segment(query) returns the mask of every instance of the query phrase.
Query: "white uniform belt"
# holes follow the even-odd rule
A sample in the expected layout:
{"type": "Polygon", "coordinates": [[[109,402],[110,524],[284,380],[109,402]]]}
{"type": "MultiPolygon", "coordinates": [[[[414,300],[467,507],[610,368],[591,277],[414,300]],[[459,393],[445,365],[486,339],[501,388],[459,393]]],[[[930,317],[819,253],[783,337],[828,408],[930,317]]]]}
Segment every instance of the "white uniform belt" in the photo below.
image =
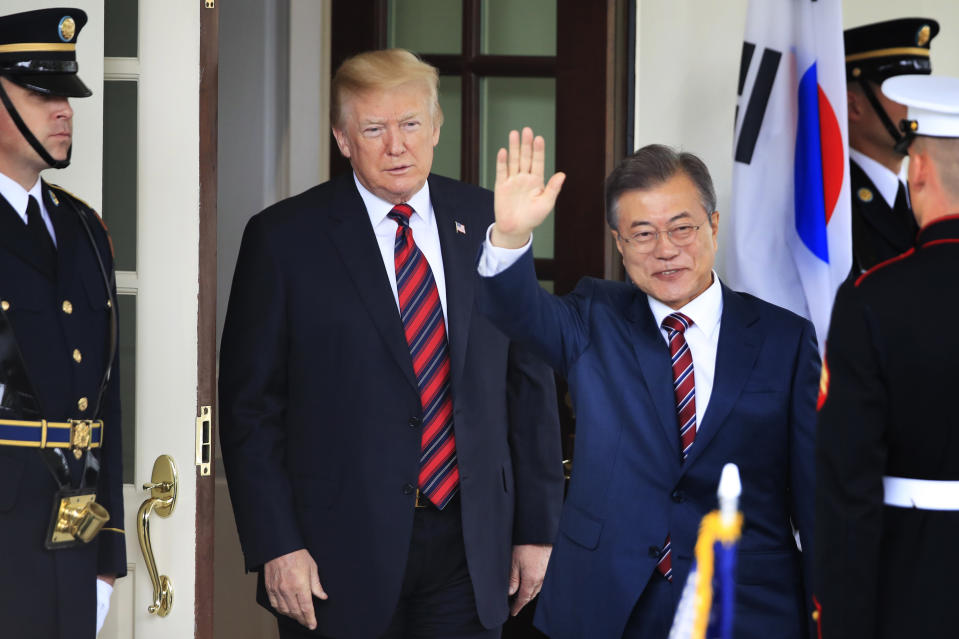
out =
{"type": "Polygon", "coordinates": [[[884,476],[883,480],[884,496],[884,504],[891,506],[928,510],[951,511],[959,511],[959,481],[943,481],[884,476]]]}

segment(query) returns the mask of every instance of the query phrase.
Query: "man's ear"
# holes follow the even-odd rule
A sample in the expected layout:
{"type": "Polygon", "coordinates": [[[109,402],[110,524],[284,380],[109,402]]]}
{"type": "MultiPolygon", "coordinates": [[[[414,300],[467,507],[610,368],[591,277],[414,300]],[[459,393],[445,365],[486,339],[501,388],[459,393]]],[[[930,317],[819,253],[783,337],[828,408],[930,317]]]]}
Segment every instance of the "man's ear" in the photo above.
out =
{"type": "Polygon", "coordinates": [[[864,111],[863,96],[859,92],[847,88],[847,114],[849,119],[853,121],[859,121],[863,116],[864,111]]]}
{"type": "Polygon", "coordinates": [[[351,152],[349,142],[349,138],[345,132],[334,126],[332,128],[332,132],[338,147],[342,155],[347,158],[351,158],[351,152]]]}
{"type": "Polygon", "coordinates": [[[619,252],[623,257],[623,248],[621,240],[618,231],[614,229],[610,229],[610,232],[613,238],[619,252]]]}
{"type": "Polygon", "coordinates": [[[930,175],[930,159],[925,151],[913,141],[913,146],[910,151],[909,156],[909,184],[911,189],[916,190],[920,189],[927,185],[930,175]]]}

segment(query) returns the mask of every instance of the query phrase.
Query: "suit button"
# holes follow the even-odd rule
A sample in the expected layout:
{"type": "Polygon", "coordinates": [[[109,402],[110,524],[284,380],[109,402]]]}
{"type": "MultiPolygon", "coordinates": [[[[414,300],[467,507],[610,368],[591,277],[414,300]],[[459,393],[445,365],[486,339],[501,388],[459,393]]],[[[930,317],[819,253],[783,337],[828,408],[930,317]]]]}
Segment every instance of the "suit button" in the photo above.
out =
{"type": "Polygon", "coordinates": [[[66,314],[72,314],[73,310],[73,304],[68,300],[64,300],[62,304],[62,311],[66,314]]]}
{"type": "Polygon", "coordinates": [[[671,495],[672,500],[676,503],[683,503],[685,500],[685,494],[679,490],[675,490],[671,495]]]}
{"type": "Polygon", "coordinates": [[[82,412],[86,411],[88,407],[88,397],[81,397],[78,401],[78,409],[82,412]]]}
{"type": "Polygon", "coordinates": [[[658,559],[661,553],[660,548],[656,546],[649,546],[648,551],[649,557],[658,559]]]}
{"type": "Polygon", "coordinates": [[[5,312],[9,310],[11,306],[9,302],[7,300],[4,300],[0,301],[0,309],[5,312]]]}
{"type": "Polygon", "coordinates": [[[410,428],[414,429],[418,428],[421,424],[421,419],[418,417],[411,417],[408,423],[410,428]]]}
{"type": "Polygon", "coordinates": [[[411,494],[415,491],[415,487],[411,484],[409,483],[405,483],[402,489],[403,494],[407,495],[411,494]]]}
{"type": "Polygon", "coordinates": [[[74,349],[72,355],[73,358],[76,363],[81,363],[82,359],[82,355],[80,351],[78,349],[74,349]]]}

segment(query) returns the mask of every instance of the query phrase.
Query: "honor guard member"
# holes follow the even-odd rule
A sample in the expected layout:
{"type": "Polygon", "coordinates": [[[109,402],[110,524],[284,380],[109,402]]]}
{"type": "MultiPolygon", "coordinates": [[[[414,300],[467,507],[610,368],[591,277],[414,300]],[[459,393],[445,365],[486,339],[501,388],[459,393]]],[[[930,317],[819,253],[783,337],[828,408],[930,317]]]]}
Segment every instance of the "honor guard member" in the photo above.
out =
{"type": "Polygon", "coordinates": [[[899,177],[904,155],[895,150],[895,145],[903,138],[897,124],[905,115],[905,106],[892,100],[881,91],[880,86],[885,79],[898,75],[931,73],[929,44],[940,28],[937,21],[924,18],[904,18],[860,26],[844,32],[847,84],[852,206],[853,278],[880,262],[903,252],[912,246],[918,229],[910,208],[908,188],[899,177]]]}
{"type": "Polygon", "coordinates": [[[116,299],[110,239],[97,214],[79,199],[40,178],[41,170],[67,167],[71,156],[72,113],[68,97],[88,97],[92,93],[77,76],[76,41],[88,18],[82,10],[61,7],[0,16],[0,334],[0,635],[13,639],[93,639],[107,611],[113,580],[127,572],[123,528],[119,387],[117,376],[116,299]]]}
{"type": "Polygon", "coordinates": [[[956,575],[959,570],[959,419],[953,399],[959,350],[957,283],[959,279],[959,77],[905,76],[887,79],[881,88],[888,98],[909,106],[902,151],[909,154],[908,174],[912,203],[920,229],[914,247],[842,285],[835,300],[820,391],[817,454],[816,568],[822,639],[922,637],[928,639],[955,637],[959,626],[959,608],[956,604],[956,575]]]}

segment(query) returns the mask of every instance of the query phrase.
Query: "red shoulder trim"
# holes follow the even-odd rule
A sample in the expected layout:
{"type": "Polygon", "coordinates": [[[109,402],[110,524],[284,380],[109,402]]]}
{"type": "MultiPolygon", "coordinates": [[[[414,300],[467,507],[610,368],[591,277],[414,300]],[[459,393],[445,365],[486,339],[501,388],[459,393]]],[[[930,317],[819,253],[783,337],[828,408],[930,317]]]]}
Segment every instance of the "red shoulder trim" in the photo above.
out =
{"type": "Polygon", "coordinates": [[[959,239],[951,238],[945,238],[943,239],[935,240],[919,245],[923,248],[936,245],[947,244],[959,243],[959,239]]]}
{"type": "Polygon", "coordinates": [[[102,227],[107,237],[111,253],[111,257],[115,260],[115,251],[113,242],[112,237],[106,224],[101,215],[94,212],[94,217],[98,220],[102,227]]]}
{"type": "Polygon", "coordinates": [[[879,263],[860,275],[855,282],[855,286],[859,286],[866,277],[887,266],[911,256],[915,252],[915,248],[911,248],[899,255],[879,263]]]}
{"type": "Polygon", "coordinates": [[[812,614],[812,618],[816,625],[817,631],[817,639],[822,639],[822,606],[814,594],[812,598],[814,609],[812,614]]]}

